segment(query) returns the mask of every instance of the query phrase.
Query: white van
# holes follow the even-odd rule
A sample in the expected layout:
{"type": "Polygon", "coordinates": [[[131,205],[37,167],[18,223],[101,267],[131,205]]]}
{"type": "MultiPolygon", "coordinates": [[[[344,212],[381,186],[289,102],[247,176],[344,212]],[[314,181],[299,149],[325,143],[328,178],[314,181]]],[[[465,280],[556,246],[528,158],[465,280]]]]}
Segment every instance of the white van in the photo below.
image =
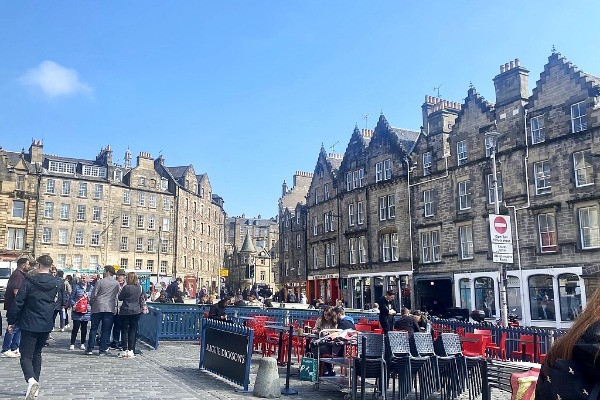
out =
{"type": "Polygon", "coordinates": [[[12,273],[16,267],[16,262],[0,262],[0,301],[4,301],[5,298],[6,288],[9,279],[12,273]]]}

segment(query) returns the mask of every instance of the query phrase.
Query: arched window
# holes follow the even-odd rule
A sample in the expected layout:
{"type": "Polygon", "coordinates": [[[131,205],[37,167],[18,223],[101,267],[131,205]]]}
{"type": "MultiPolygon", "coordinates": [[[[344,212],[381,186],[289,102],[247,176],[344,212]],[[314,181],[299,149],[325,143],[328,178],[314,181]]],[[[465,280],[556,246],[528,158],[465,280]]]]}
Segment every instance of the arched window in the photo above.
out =
{"type": "Polygon", "coordinates": [[[470,279],[466,278],[462,278],[459,282],[460,300],[460,306],[461,308],[465,308],[471,310],[471,298],[470,283],[470,279]]]}
{"type": "Polygon", "coordinates": [[[534,275],[529,278],[529,284],[530,310],[532,320],[555,320],[554,309],[554,297],[552,277],[551,275],[534,275]]]}
{"type": "Polygon", "coordinates": [[[582,309],[581,302],[581,291],[579,277],[578,275],[569,273],[565,274],[559,275],[558,279],[559,285],[559,299],[561,319],[563,321],[572,321],[579,315],[582,309]]]}
{"type": "Polygon", "coordinates": [[[487,318],[494,316],[496,314],[495,303],[495,288],[493,279],[488,277],[479,277],[474,280],[475,286],[475,303],[476,309],[480,310],[484,310],[487,318]]]}

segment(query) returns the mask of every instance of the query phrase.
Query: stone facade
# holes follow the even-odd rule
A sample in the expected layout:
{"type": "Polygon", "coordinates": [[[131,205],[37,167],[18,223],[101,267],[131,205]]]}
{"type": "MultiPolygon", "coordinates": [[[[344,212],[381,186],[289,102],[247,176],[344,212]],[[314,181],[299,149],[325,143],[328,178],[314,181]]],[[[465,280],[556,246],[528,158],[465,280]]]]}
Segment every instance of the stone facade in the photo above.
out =
{"type": "Polygon", "coordinates": [[[11,259],[24,254],[34,255],[51,254],[58,268],[75,272],[96,272],[98,267],[104,265],[116,265],[154,277],[154,280],[193,275],[202,285],[206,282],[217,283],[223,252],[222,246],[224,213],[222,200],[211,193],[207,175],[193,176],[199,187],[197,195],[183,189],[185,182],[175,178],[165,166],[162,157],[154,160],[149,153],[140,152],[135,166],[131,166],[131,153],[126,151],[124,165],[113,164],[110,146],[103,148],[94,160],[68,158],[44,154],[42,142],[33,141],[28,153],[0,152],[0,241],[3,255],[11,259]],[[188,234],[185,224],[186,217],[193,228],[195,214],[198,236],[210,238],[210,248],[185,246],[185,239],[188,234]],[[205,271],[199,267],[204,259],[210,260],[210,269],[205,271]],[[198,215],[192,207],[185,208],[186,202],[197,205],[198,215]],[[187,268],[186,260],[191,260],[187,268]]]}
{"type": "Polygon", "coordinates": [[[225,258],[225,264],[228,270],[228,283],[231,289],[242,289],[253,284],[269,287],[274,292],[276,288],[276,284],[279,280],[278,268],[279,262],[279,224],[277,218],[266,219],[259,216],[255,218],[248,218],[243,215],[241,216],[227,218],[225,224],[226,229],[225,258]],[[241,252],[246,234],[252,242],[254,251],[247,254],[241,252]],[[254,277],[249,277],[249,265],[254,265],[254,277]]]}
{"type": "Polygon", "coordinates": [[[401,291],[403,304],[440,313],[453,306],[484,309],[489,316],[498,316],[501,305],[499,284],[506,281],[509,308],[515,308],[525,323],[538,326],[568,327],[598,283],[600,236],[598,174],[600,170],[600,79],[579,70],[558,53],[552,53],[531,95],[528,88],[528,72],[517,59],[501,66],[500,72],[493,80],[496,93],[495,104],[486,100],[471,86],[462,104],[428,96],[422,106],[423,126],[420,133],[392,128],[382,115],[373,131],[355,129],[339,167],[328,172],[326,156],[322,150],[317,163],[307,203],[307,259],[311,262],[313,248],[317,247],[316,270],[309,269],[308,283],[333,271],[325,269],[323,245],[330,242],[337,245],[342,292],[350,306],[364,307],[387,289],[401,291]],[[490,231],[490,214],[502,214],[512,222],[513,263],[505,262],[506,280],[501,280],[500,263],[494,262],[490,231]],[[324,170],[337,191],[326,201],[315,202],[315,192],[327,181],[318,174],[324,170]],[[338,231],[322,232],[324,213],[332,209],[342,225],[338,231]],[[318,220],[316,236],[313,221],[315,216],[318,220]],[[498,202],[494,190],[495,182],[498,186],[498,202]],[[496,163],[496,180],[494,176],[493,159],[496,163]]]}
{"type": "Polygon", "coordinates": [[[279,277],[279,283],[282,287],[282,296],[286,301],[290,292],[297,296],[301,294],[302,290],[306,290],[307,271],[306,246],[307,241],[306,220],[306,197],[314,174],[297,170],[293,178],[293,187],[289,190],[285,181],[282,187],[282,196],[279,201],[279,277]]]}

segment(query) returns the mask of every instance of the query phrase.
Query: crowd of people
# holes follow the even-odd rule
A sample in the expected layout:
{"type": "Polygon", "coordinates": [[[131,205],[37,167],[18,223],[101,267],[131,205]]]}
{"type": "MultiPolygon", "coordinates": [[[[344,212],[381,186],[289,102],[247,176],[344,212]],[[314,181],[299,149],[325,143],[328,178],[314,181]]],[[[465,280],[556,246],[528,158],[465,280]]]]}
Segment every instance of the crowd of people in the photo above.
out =
{"type": "Polygon", "coordinates": [[[22,258],[17,261],[17,267],[9,279],[5,296],[4,307],[8,324],[3,341],[0,358],[19,358],[24,377],[28,385],[25,399],[32,400],[38,396],[42,359],[42,351],[53,339],[50,332],[71,329],[69,350],[74,350],[79,336],[79,348],[87,355],[92,355],[96,346],[100,357],[109,355],[111,349],[117,349],[119,358],[135,358],[135,345],[137,337],[139,319],[148,309],[146,303],[147,298],[134,272],[116,271],[113,266],[105,266],[102,276],[82,274],[77,277],[69,275],[65,276],[63,271],[57,270],[50,256],[44,255],[35,260],[22,258]]]}

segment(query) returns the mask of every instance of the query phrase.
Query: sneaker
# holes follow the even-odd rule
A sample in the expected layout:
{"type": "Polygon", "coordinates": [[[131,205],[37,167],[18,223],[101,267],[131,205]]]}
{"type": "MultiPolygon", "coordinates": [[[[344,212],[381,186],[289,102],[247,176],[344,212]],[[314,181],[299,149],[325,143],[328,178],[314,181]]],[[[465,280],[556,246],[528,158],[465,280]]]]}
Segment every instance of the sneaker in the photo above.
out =
{"type": "Polygon", "coordinates": [[[37,399],[39,395],[39,384],[38,387],[35,391],[34,394],[34,398],[36,398],[37,399]]]}
{"type": "Polygon", "coordinates": [[[133,351],[132,350],[128,350],[127,352],[128,356],[128,358],[134,358],[135,356],[133,351]]]}
{"type": "Polygon", "coordinates": [[[39,388],[39,384],[34,378],[30,378],[28,382],[28,387],[25,400],[34,400],[35,398],[35,394],[38,392],[39,388]]]}
{"type": "Polygon", "coordinates": [[[102,351],[104,352],[99,352],[98,355],[101,356],[108,356],[111,354],[107,351],[102,351]]]}
{"type": "Polygon", "coordinates": [[[64,332],[65,330],[65,328],[60,328],[60,332],[64,332]]]}
{"type": "Polygon", "coordinates": [[[15,358],[14,352],[10,350],[8,350],[6,351],[1,353],[0,357],[5,358],[15,358]]]}
{"type": "Polygon", "coordinates": [[[86,348],[85,344],[81,344],[80,347],[81,350],[86,350],[86,348]]]}
{"type": "Polygon", "coordinates": [[[74,350],[75,348],[75,346],[74,345],[70,345],[69,348],[69,350],[74,350]]]}
{"type": "Polygon", "coordinates": [[[120,358],[127,358],[128,356],[128,352],[126,351],[123,351],[119,352],[117,356],[120,358]]]}
{"type": "Polygon", "coordinates": [[[70,327],[70,324],[66,324],[64,328],[67,329],[71,328],[70,327]]]}
{"type": "Polygon", "coordinates": [[[15,354],[15,357],[20,357],[21,355],[19,350],[18,348],[12,352],[15,354]]]}
{"type": "Polygon", "coordinates": [[[85,354],[86,355],[91,355],[94,353],[91,351],[87,351],[86,349],[85,354]]]}
{"type": "Polygon", "coordinates": [[[48,336],[48,340],[55,340],[55,338],[50,335],[48,336]]]}

